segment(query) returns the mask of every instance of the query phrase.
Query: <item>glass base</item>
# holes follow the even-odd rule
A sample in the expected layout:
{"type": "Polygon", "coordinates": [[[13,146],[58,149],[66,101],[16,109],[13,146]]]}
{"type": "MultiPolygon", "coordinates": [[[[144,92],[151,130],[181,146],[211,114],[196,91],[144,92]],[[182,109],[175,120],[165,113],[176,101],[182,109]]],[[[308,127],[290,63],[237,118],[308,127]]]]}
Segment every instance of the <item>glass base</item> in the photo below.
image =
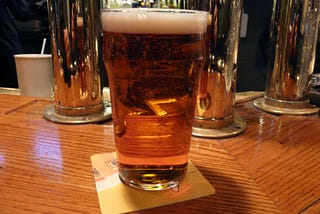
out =
{"type": "Polygon", "coordinates": [[[262,110],[266,112],[277,114],[283,114],[302,115],[315,114],[320,110],[317,106],[310,104],[309,100],[305,101],[299,101],[301,102],[295,101],[288,101],[272,99],[271,98],[263,97],[265,98],[261,98],[254,100],[254,104],[257,108],[262,110]]]}
{"type": "Polygon", "coordinates": [[[43,113],[44,118],[48,120],[49,121],[57,123],[74,124],[90,123],[97,122],[101,122],[111,118],[112,115],[110,103],[104,102],[103,101],[104,106],[104,110],[101,112],[96,113],[88,115],[80,116],[67,116],[58,114],[55,110],[54,104],[48,109],[43,113]]]}
{"type": "Polygon", "coordinates": [[[178,186],[180,182],[185,176],[187,169],[187,164],[175,165],[160,165],[156,166],[150,165],[133,165],[119,164],[118,162],[118,170],[119,176],[122,182],[134,188],[142,190],[151,191],[155,191],[166,190],[178,186]]]}
{"type": "Polygon", "coordinates": [[[244,131],[246,127],[246,123],[244,119],[238,115],[235,114],[234,117],[234,122],[231,124],[227,126],[220,128],[215,128],[217,129],[211,128],[202,128],[193,126],[192,131],[192,135],[197,137],[210,138],[226,138],[235,136],[240,134],[244,131]]]}
{"type": "Polygon", "coordinates": [[[176,187],[179,185],[180,181],[180,179],[176,181],[172,181],[165,183],[157,183],[153,184],[149,183],[139,183],[135,181],[124,179],[126,178],[123,178],[119,175],[120,180],[127,185],[136,189],[138,189],[146,191],[160,191],[165,190],[176,187]]]}

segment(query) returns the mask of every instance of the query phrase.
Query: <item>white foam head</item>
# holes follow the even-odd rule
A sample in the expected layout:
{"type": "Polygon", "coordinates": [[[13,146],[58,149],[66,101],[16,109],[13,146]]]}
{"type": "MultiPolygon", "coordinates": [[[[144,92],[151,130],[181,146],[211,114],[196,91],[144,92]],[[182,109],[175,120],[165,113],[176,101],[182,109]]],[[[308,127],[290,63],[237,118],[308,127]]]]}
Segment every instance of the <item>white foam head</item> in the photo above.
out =
{"type": "Polygon", "coordinates": [[[134,33],[138,34],[142,33],[161,34],[195,34],[202,33],[206,32],[208,15],[207,12],[186,10],[154,9],[131,8],[129,9],[116,9],[104,10],[101,15],[102,23],[103,30],[111,32],[134,33]]]}

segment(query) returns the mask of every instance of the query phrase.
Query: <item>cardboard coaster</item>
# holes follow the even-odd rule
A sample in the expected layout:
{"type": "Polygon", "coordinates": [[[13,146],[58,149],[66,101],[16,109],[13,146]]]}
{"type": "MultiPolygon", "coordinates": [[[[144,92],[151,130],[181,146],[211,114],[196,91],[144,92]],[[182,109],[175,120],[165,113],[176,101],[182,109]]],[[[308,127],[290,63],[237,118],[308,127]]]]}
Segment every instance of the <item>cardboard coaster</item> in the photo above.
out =
{"type": "Polygon", "coordinates": [[[144,191],[132,188],[122,183],[118,176],[116,158],[115,153],[107,153],[103,154],[91,155],[91,160],[95,182],[101,210],[102,213],[126,213],[175,203],[211,195],[215,193],[215,189],[205,178],[191,162],[189,161],[187,172],[185,179],[180,183],[179,187],[163,191],[144,191]]]}

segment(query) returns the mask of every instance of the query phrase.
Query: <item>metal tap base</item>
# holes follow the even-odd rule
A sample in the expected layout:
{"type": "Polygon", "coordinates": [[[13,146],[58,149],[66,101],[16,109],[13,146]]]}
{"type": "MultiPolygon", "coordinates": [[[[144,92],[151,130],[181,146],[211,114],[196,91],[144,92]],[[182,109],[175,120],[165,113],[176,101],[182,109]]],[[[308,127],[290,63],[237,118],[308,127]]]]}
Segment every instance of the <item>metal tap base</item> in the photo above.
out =
{"type": "Polygon", "coordinates": [[[244,119],[240,116],[238,115],[234,115],[234,121],[231,125],[221,128],[213,129],[205,128],[193,127],[192,130],[192,135],[196,137],[209,138],[226,138],[235,136],[240,134],[244,131],[246,127],[246,123],[244,119]]]}
{"type": "Polygon", "coordinates": [[[46,120],[57,123],[70,124],[77,124],[92,123],[101,122],[110,119],[112,115],[111,108],[111,104],[103,101],[104,106],[104,110],[101,112],[89,115],[79,116],[66,116],[58,114],[57,114],[53,105],[45,111],[43,115],[46,120]]]}
{"type": "Polygon", "coordinates": [[[303,101],[299,102],[295,101],[286,101],[273,99],[265,97],[254,100],[254,104],[257,108],[269,113],[280,114],[304,115],[313,114],[319,112],[319,108],[317,106],[310,104],[309,100],[307,101],[303,101]]]}

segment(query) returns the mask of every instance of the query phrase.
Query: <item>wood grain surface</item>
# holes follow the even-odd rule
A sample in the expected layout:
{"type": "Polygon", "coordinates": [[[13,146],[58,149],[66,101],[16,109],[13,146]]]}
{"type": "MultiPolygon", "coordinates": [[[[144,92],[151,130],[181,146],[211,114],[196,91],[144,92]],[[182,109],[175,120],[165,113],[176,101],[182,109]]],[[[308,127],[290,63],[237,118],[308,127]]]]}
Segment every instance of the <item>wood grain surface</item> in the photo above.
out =
{"type": "MultiPolygon", "coordinates": [[[[251,101],[239,103],[234,110],[247,121],[247,128],[240,136],[218,140],[192,137],[190,159],[217,191],[214,195],[176,204],[141,211],[136,213],[320,213],[320,122],[319,115],[300,116],[274,115],[263,112],[255,108],[251,101]]],[[[53,102],[49,100],[38,100],[34,98],[0,94],[0,213],[100,213],[100,209],[91,167],[90,155],[114,151],[112,121],[96,124],[69,125],[52,123],[43,119],[43,113],[53,102]]]]}

